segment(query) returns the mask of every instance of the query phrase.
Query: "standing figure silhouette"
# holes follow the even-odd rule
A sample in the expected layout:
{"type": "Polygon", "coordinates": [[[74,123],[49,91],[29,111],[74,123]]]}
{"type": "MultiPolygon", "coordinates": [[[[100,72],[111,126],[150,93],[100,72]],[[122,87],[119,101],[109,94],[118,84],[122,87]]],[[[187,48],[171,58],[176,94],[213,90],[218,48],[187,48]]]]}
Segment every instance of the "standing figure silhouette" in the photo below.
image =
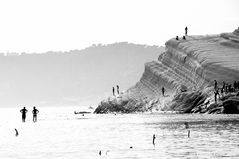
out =
{"type": "Polygon", "coordinates": [[[119,86],[117,84],[117,94],[119,94],[119,86]]]}
{"type": "Polygon", "coordinates": [[[163,97],[165,93],[165,88],[163,86],[162,88],[162,93],[163,97]]]}
{"type": "Polygon", "coordinates": [[[33,109],[32,114],[33,112],[33,122],[37,122],[37,115],[39,112],[35,107],[34,105],[33,109]]]}
{"type": "Polygon", "coordinates": [[[187,36],[188,30],[187,26],[186,28],[185,26],[185,36],[187,36]]]}
{"type": "Polygon", "coordinates": [[[19,111],[22,113],[22,122],[25,122],[26,117],[26,113],[29,111],[24,107],[22,107],[24,108],[19,111]]]}
{"type": "Polygon", "coordinates": [[[115,88],[114,87],[112,88],[113,96],[115,96],[115,88]]]}

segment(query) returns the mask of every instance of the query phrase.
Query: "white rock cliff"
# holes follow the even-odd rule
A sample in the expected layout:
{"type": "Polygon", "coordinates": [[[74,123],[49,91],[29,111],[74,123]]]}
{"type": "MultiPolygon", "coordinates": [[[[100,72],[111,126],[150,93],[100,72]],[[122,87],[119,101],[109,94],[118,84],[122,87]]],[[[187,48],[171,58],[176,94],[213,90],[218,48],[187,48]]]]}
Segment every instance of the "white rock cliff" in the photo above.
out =
{"type": "MultiPolygon", "coordinates": [[[[145,106],[152,107],[152,103],[156,103],[158,109],[170,109],[174,97],[182,91],[193,92],[204,90],[204,102],[212,93],[209,88],[214,85],[214,80],[217,80],[220,88],[223,81],[233,84],[234,81],[239,81],[239,28],[231,33],[225,33],[218,35],[196,36],[186,36],[186,41],[181,38],[179,40],[171,39],[165,43],[166,47],[166,51],[159,55],[158,59],[154,61],[145,64],[145,70],[139,82],[134,86],[127,90],[122,96],[126,96],[130,99],[136,101],[135,104],[139,101],[144,101],[145,106]],[[164,87],[166,96],[162,97],[162,87],[164,87]]],[[[110,99],[103,101],[103,103],[108,101],[110,99]]],[[[102,106],[102,101],[99,106],[102,106]]]]}

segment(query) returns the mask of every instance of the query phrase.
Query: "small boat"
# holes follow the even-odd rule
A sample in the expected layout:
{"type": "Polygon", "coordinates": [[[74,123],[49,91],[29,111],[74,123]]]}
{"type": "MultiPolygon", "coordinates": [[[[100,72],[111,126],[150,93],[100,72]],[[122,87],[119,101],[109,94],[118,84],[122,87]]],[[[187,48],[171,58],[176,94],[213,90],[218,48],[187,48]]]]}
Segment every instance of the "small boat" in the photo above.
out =
{"type": "Polygon", "coordinates": [[[74,114],[90,114],[92,112],[84,111],[78,111],[80,112],[74,111],[74,114]]]}

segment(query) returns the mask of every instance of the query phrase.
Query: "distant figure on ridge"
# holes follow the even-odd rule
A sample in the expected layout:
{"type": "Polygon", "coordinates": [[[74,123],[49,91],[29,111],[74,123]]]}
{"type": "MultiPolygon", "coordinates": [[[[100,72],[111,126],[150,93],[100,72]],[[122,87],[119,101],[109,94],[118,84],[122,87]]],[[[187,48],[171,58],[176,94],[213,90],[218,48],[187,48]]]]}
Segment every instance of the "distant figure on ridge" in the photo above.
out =
{"type": "Polygon", "coordinates": [[[183,36],[183,40],[186,40],[186,38],[187,37],[183,36]]]}
{"type": "Polygon", "coordinates": [[[176,36],[176,40],[179,40],[178,36],[176,36]]]}
{"type": "Polygon", "coordinates": [[[37,120],[37,115],[39,112],[35,107],[34,105],[33,109],[32,114],[33,112],[33,122],[36,122],[37,120]]]}
{"type": "Polygon", "coordinates": [[[186,28],[185,26],[185,36],[187,36],[188,30],[187,26],[186,28]]]}
{"type": "Polygon", "coordinates": [[[165,88],[163,86],[162,88],[162,93],[163,97],[165,93],[165,88]]]}
{"type": "Polygon", "coordinates": [[[22,113],[22,122],[25,122],[26,117],[26,113],[29,111],[24,107],[22,107],[24,108],[19,111],[22,113]]]}
{"type": "Polygon", "coordinates": [[[115,96],[115,88],[114,87],[112,88],[113,96],[115,96]]]}
{"type": "Polygon", "coordinates": [[[119,95],[119,86],[117,84],[117,92],[119,95]]]}

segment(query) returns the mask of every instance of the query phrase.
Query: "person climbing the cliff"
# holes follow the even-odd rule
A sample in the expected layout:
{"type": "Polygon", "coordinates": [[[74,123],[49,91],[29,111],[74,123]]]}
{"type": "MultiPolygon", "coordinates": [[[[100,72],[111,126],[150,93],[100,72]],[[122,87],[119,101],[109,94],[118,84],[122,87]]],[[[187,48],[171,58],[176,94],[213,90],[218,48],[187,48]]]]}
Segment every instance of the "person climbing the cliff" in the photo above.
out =
{"type": "Polygon", "coordinates": [[[218,81],[214,80],[214,89],[217,90],[217,82],[218,81]]]}
{"type": "Polygon", "coordinates": [[[115,96],[115,88],[114,87],[112,88],[113,96],[115,96]]]}
{"type": "Polygon", "coordinates": [[[117,93],[119,96],[119,86],[117,84],[117,93]]]}
{"type": "Polygon", "coordinates": [[[165,93],[165,88],[163,86],[162,88],[162,93],[163,97],[165,93]]]}
{"type": "Polygon", "coordinates": [[[24,108],[19,111],[22,113],[22,122],[25,122],[26,117],[26,113],[29,111],[24,107],[22,107],[24,108]]]}
{"type": "Polygon", "coordinates": [[[187,36],[188,30],[187,26],[186,28],[185,26],[185,36],[187,36]]]}
{"type": "Polygon", "coordinates": [[[37,115],[39,112],[35,107],[34,105],[32,113],[33,115],[33,122],[37,122],[37,115]]]}
{"type": "Polygon", "coordinates": [[[219,94],[219,93],[218,89],[214,91],[214,95],[215,103],[217,103],[217,97],[219,94]]]}

